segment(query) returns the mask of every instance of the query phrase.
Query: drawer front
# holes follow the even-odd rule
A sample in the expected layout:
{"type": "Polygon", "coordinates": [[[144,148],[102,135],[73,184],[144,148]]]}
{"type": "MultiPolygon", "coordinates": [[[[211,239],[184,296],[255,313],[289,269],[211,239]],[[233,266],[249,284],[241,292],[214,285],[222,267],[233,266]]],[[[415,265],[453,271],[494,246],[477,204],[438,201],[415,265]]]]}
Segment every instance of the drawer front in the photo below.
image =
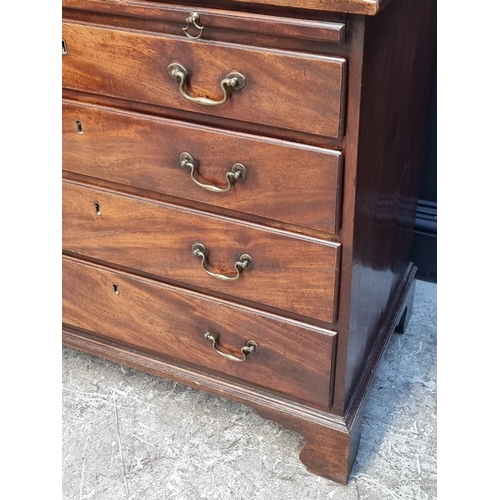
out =
{"type": "Polygon", "coordinates": [[[341,58],[325,57],[273,50],[256,49],[242,46],[173,37],[69,23],[63,23],[63,36],[68,52],[63,57],[62,75],[64,88],[147,103],[237,120],[310,133],[328,137],[339,137],[342,127],[345,60],[341,58]],[[208,98],[213,101],[221,101],[224,96],[221,82],[232,72],[238,72],[245,77],[245,86],[238,90],[229,90],[227,102],[220,105],[205,105],[191,102],[181,94],[180,83],[170,76],[168,68],[171,63],[178,63],[187,71],[187,77],[183,89],[187,96],[208,98]]]}
{"type": "Polygon", "coordinates": [[[171,357],[248,381],[324,407],[328,407],[332,365],[336,336],[335,332],[330,332],[233,304],[124,273],[116,272],[69,258],[63,258],[63,323],[114,339],[129,346],[150,352],[171,357]],[[247,354],[245,362],[229,360],[215,352],[212,342],[204,337],[206,331],[217,337],[216,348],[226,354],[242,358],[241,348],[250,340],[257,343],[259,352],[247,354]]]}
{"type": "Polygon", "coordinates": [[[109,109],[65,102],[63,106],[63,166],[64,170],[169,195],[329,233],[336,233],[338,224],[341,153],[248,135],[221,132],[204,127],[185,125],[179,122],[109,109]],[[226,176],[238,164],[243,165],[245,176],[231,183],[226,176]],[[194,160],[191,172],[181,166],[180,155],[187,151],[194,160]],[[209,191],[212,187],[230,190],[226,192],[209,191]]]}
{"type": "Polygon", "coordinates": [[[340,244],[303,237],[192,210],[65,181],[63,185],[63,246],[64,250],[159,277],[217,292],[330,323],[334,321],[340,244]],[[201,253],[193,254],[192,247],[197,243],[204,245],[207,253],[204,263],[201,253]],[[232,281],[221,281],[206,272],[217,274],[239,279],[232,281]],[[249,263],[248,254],[253,261],[253,267],[242,264],[237,271],[236,262],[249,263]]]}
{"type": "Polygon", "coordinates": [[[311,20],[259,14],[243,11],[215,9],[205,6],[196,8],[198,29],[194,24],[192,19],[187,25],[187,19],[192,12],[192,8],[180,5],[165,4],[140,0],[129,0],[125,3],[119,0],[62,0],[62,6],[77,10],[91,12],[125,16],[158,21],[164,23],[171,23],[175,26],[173,34],[184,36],[198,36],[204,39],[218,40],[217,35],[220,35],[220,30],[228,30],[234,35],[240,33],[249,34],[254,38],[259,35],[268,35],[332,43],[344,42],[346,27],[344,21],[345,15],[340,22],[311,20]]]}

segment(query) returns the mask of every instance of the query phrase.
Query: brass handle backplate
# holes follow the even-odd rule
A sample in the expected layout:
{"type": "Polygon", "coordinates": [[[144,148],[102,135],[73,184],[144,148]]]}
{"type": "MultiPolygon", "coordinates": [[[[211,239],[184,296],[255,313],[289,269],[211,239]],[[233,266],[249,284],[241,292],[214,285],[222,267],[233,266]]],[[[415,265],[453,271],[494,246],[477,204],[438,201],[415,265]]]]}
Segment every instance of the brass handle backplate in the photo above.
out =
{"type": "Polygon", "coordinates": [[[200,187],[208,191],[218,193],[223,193],[228,192],[236,181],[244,182],[247,176],[247,169],[242,163],[236,163],[232,166],[231,171],[227,172],[226,175],[227,185],[223,188],[214,185],[204,184],[200,182],[195,178],[196,166],[196,161],[190,153],[182,152],[179,158],[180,164],[182,168],[189,172],[194,183],[200,187]]]}
{"type": "Polygon", "coordinates": [[[236,271],[236,275],[229,276],[225,274],[215,273],[209,270],[206,265],[207,256],[208,252],[203,244],[199,243],[195,243],[192,247],[192,253],[197,257],[201,259],[201,265],[203,270],[210,276],[216,279],[224,281],[235,281],[239,279],[243,270],[249,271],[254,267],[254,262],[251,256],[247,254],[242,254],[239,260],[233,265],[236,271]]]}
{"type": "Polygon", "coordinates": [[[190,102],[207,106],[216,106],[224,104],[227,100],[229,96],[228,89],[235,91],[236,90],[241,90],[246,84],[246,78],[240,73],[236,71],[230,72],[220,83],[223,93],[223,97],[221,100],[217,101],[204,97],[190,96],[185,90],[188,80],[188,72],[181,64],[173,62],[168,67],[168,72],[173,79],[179,82],[179,87],[181,95],[190,102]]]}
{"type": "Polygon", "coordinates": [[[220,355],[225,358],[232,361],[239,362],[243,362],[247,359],[247,355],[251,353],[257,354],[259,350],[258,344],[252,340],[247,341],[246,345],[241,348],[240,351],[242,355],[242,358],[233,355],[228,353],[222,352],[217,346],[217,342],[218,338],[217,334],[212,333],[207,331],[204,335],[206,339],[212,342],[212,346],[215,351],[220,355]]]}

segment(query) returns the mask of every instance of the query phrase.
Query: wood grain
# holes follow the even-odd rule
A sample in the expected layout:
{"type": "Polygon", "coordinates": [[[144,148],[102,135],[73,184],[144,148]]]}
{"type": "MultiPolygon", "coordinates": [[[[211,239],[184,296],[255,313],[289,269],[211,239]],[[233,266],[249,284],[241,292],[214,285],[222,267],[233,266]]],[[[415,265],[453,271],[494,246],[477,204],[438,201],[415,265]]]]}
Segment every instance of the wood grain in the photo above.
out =
{"type": "MultiPolygon", "coordinates": [[[[324,12],[309,16],[307,20],[297,19],[307,24],[298,24],[291,29],[288,25],[282,26],[278,23],[282,18],[278,15],[266,15],[266,26],[250,22],[247,29],[243,28],[233,29],[237,24],[244,26],[246,17],[254,14],[237,12],[241,19],[225,18],[223,9],[210,12],[210,27],[206,20],[207,16],[202,14],[203,23],[208,25],[200,38],[206,42],[210,41],[247,46],[254,48],[272,49],[303,53],[346,58],[348,50],[344,42],[331,43],[328,37],[337,38],[337,33],[329,29],[324,29],[320,26],[342,25],[346,27],[340,33],[348,33],[345,14],[324,12]],[[273,23],[279,29],[273,31],[271,27],[273,23]],[[297,30],[297,36],[290,35],[297,30]],[[312,26],[318,26],[317,32],[312,26]]],[[[182,19],[180,12],[172,13],[166,4],[159,12],[156,7],[162,4],[157,4],[151,9],[151,3],[141,2],[144,17],[139,17],[134,13],[118,15],[119,6],[106,1],[90,0],[99,2],[99,7],[90,11],[72,7],[63,7],[62,14],[65,22],[115,28],[122,30],[136,31],[187,38],[182,29],[187,25],[186,16],[192,9],[193,5],[175,6],[182,10],[182,19]]],[[[205,11],[206,5],[196,7],[196,11],[205,11]]]]}
{"type": "MultiPolygon", "coordinates": [[[[393,1],[400,1],[398,0],[250,0],[218,0],[217,5],[223,8],[238,8],[242,10],[249,9],[254,10],[258,9],[263,10],[269,10],[274,13],[290,10],[296,12],[298,9],[323,12],[327,13],[332,12],[339,12],[352,14],[375,15],[382,9],[393,1]]],[[[194,6],[205,6],[206,0],[176,0],[176,4],[186,4],[194,6]]]]}
{"type": "Polygon", "coordinates": [[[76,103],[89,104],[116,109],[127,112],[133,112],[149,115],[153,117],[161,117],[191,124],[204,126],[232,132],[248,134],[296,143],[300,145],[309,145],[315,147],[333,149],[342,152],[344,142],[338,138],[328,138],[292,130],[279,129],[252,123],[208,115],[177,109],[111,97],[63,88],[62,93],[64,99],[76,103]]]}
{"type": "Polygon", "coordinates": [[[170,379],[197,389],[202,389],[218,395],[253,407],[262,417],[276,422],[303,435],[307,442],[299,457],[311,472],[345,484],[355,457],[360,435],[358,431],[360,419],[356,420],[354,428],[349,428],[343,419],[326,411],[270,393],[271,391],[236,382],[221,374],[213,373],[206,373],[195,367],[185,367],[178,363],[174,364],[157,356],[145,354],[118,344],[107,339],[99,338],[63,325],[63,344],[154,375],[170,379]]]}
{"type": "MultiPolygon", "coordinates": [[[[410,0],[393,1],[377,16],[364,19],[364,47],[359,104],[360,116],[358,141],[355,145],[357,156],[354,194],[356,202],[350,206],[344,204],[344,220],[354,220],[352,243],[352,264],[346,259],[353,285],[349,294],[344,290],[341,294],[348,303],[345,313],[349,314],[348,335],[339,343],[337,368],[343,376],[336,379],[335,410],[339,411],[348,404],[369,358],[382,324],[386,320],[391,302],[404,280],[408,265],[414,229],[420,174],[424,150],[431,93],[432,70],[435,59],[435,38],[436,0],[422,0],[417,3],[410,0]],[[407,24],[403,30],[402,20],[410,20],[407,24]]],[[[342,243],[348,257],[350,244],[344,236],[342,243]]],[[[345,172],[352,167],[345,162],[345,172]]],[[[342,273],[342,283],[346,278],[346,273],[342,273]]],[[[352,193],[353,187],[345,186],[352,193]]],[[[345,151],[346,160],[350,151],[345,151]]]]}
{"type": "Polygon", "coordinates": [[[382,358],[392,332],[397,328],[413,301],[415,266],[409,265],[405,274],[406,280],[399,289],[389,308],[389,314],[377,336],[377,340],[372,357],[366,367],[344,416],[339,416],[327,411],[322,411],[259,389],[236,383],[217,373],[207,374],[194,367],[186,367],[155,356],[142,353],[102,338],[97,338],[67,326],[63,326],[63,344],[161,377],[165,377],[196,388],[206,390],[223,397],[228,398],[253,407],[262,417],[272,420],[303,435],[307,442],[300,454],[300,459],[312,473],[346,484],[355,459],[361,437],[361,423],[363,411],[376,373],[376,369],[382,358]]]}
{"type": "Polygon", "coordinates": [[[339,224],[342,153],[337,151],[315,148],[253,136],[219,131],[189,124],[106,108],[63,102],[63,170],[211,205],[213,210],[221,207],[236,211],[239,217],[249,214],[333,234],[337,232],[339,224]],[[226,174],[235,163],[242,163],[247,169],[247,178],[243,183],[235,182],[228,193],[209,192],[193,183],[189,172],[180,167],[179,156],[182,152],[188,152],[197,160],[196,177],[199,182],[220,187],[227,186],[226,174]],[[78,134],[76,121],[82,124],[83,134],[78,134]]]}
{"type": "Polygon", "coordinates": [[[189,284],[222,293],[228,296],[243,299],[332,323],[335,317],[336,289],[340,245],[268,229],[166,204],[64,181],[63,186],[63,249],[73,253],[116,264],[180,283],[189,284]],[[243,271],[238,281],[224,282],[207,275],[201,266],[201,260],[192,254],[191,247],[199,241],[208,249],[208,269],[213,272],[235,275],[234,263],[244,254],[249,254],[256,263],[251,271],[243,271]],[[96,215],[93,207],[95,202],[99,203],[101,215],[96,215]]]}
{"type": "Polygon", "coordinates": [[[117,30],[77,24],[63,23],[63,35],[68,47],[68,53],[63,59],[62,75],[64,88],[121,98],[288,129],[293,129],[319,135],[339,137],[343,128],[344,74],[346,63],[345,59],[257,49],[240,46],[117,30]],[[166,68],[173,62],[180,63],[189,73],[188,93],[193,96],[202,96],[216,101],[222,98],[220,83],[231,71],[236,70],[243,74],[248,81],[241,91],[232,92],[228,101],[220,106],[205,106],[189,102],[180,94],[179,84],[170,77],[166,68]]]}
{"type": "Polygon", "coordinates": [[[293,396],[323,408],[329,407],[331,373],[331,361],[334,347],[335,333],[294,322],[198,294],[123,273],[113,271],[66,257],[63,261],[63,322],[122,342],[127,345],[204,367],[293,396]],[[203,337],[206,331],[218,334],[220,347],[224,351],[241,358],[240,348],[249,340],[257,341],[260,352],[249,355],[244,363],[227,360],[212,350],[212,343],[203,337]],[[112,285],[117,287],[118,295],[112,285]]]}
{"type": "MultiPolygon", "coordinates": [[[[332,12],[340,12],[354,14],[374,15],[393,0],[256,0],[251,3],[280,7],[307,9],[332,12]]],[[[235,3],[244,3],[249,0],[230,0],[235,3]]]]}
{"type": "Polygon", "coordinates": [[[345,484],[356,455],[363,404],[391,333],[404,327],[410,313],[415,269],[408,261],[418,189],[418,174],[425,133],[435,28],[435,0],[223,0],[216,2],[188,0],[153,2],[84,0],[82,11],[73,0],[65,0],[63,36],[69,47],[63,59],[63,91],[72,110],[86,110],[83,136],[66,129],[63,193],[63,252],[77,271],[84,266],[90,273],[64,272],[68,295],[63,338],[66,344],[251,405],[262,415],[304,435],[308,442],[300,457],[312,472],[345,484]],[[186,172],[174,170],[176,155],[170,152],[180,145],[191,147],[194,138],[201,180],[216,184],[228,167],[220,159],[220,151],[250,154],[248,183],[235,185],[233,201],[212,203],[205,193],[191,196],[186,172]],[[184,100],[165,69],[174,59],[190,70],[188,93],[220,99],[219,81],[235,68],[245,74],[248,84],[222,107],[202,108],[184,100]],[[252,330],[266,347],[267,359],[250,356],[249,362],[223,368],[209,341],[184,333],[184,324],[195,332],[205,321],[214,321],[225,350],[236,353],[252,330]],[[234,273],[233,265],[244,252],[254,257],[255,267],[235,282],[220,282],[207,275],[190,249],[196,241],[208,247],[208,268],[214,272],[234,273]],[[202,7],[211,27],[205,40],[191,41],[179,32],[183,6],[202,7]],[[314,22],[345,22],[345,42],[327,43],[327,31],[314,32],[314,22]],[[255,180],[260,193],[240,198],[255,180]],[[164,178],[156,165],[170,157],[164,178]],[[274,168],[282,182],[265,183],[274,168]],[[287,159],[281,165],[275,161],[278,148],[287,159]],[[203,343],[216,358],[201,355],[203,343]],[[166,187],[167,169],[176,181],[166,187]],[[291,172],[300,176],[299,184],[293,186],[291,172]],[[257,367],[251,375],[244,371],[249,365],[257,367]],[[120,288],[120,295],[113,294],[113,282],[120,288]],[[265,166],[256,170],[254,160],[265,166]],[[224,19],[223,10],[234,13],[224,19]],[[93,212],[97,201],[101,214],[93,212]],[[253,28],[244,30],[246,20],[253,28]]]}
{"type": "MultiPolygon", "coordinates": [[[[293,38],[298,37],[305,39],[319,41],[326,41],[330,43],[343,42],[345,37],[345,24],[341,22],[330,22],[263,15],[252,13],[202,7],[195,10],[201,16],[198,24],[204,27],[202,36],[203,40],[212,39],[211,34],[213,30],[221,29],[244,32],[248,34],[261,34],[293,38]]],[[[176,5],[163,4],[156,2],[148,2],[129,0],[125,3],[120,0],[62,0],[62,7],[78,10],[137,17],[144,19],[158,20],[164,22],[177,23],[177,29],[173,34],[184,36],[182,29],[187,26],[186,19],[190,12],[189,8],[176,5]]],[[[192,25],[188,31],[191,35],[197,36],[199,31],[192,25]]]]}

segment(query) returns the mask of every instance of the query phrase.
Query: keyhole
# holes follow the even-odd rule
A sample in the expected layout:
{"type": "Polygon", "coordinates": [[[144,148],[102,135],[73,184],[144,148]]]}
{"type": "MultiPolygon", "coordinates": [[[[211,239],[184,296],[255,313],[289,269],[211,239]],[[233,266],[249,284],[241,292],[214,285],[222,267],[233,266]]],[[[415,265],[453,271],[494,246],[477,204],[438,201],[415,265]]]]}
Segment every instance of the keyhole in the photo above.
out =
{"type": "Polygon", "coordinates": [[[113,292],[114,294],[119,295],[120,293],[118,285],[115,283],[112,284],[113,292]]]}
{"type": "Polygon", "coordinates": [[[96,215],[101,216],[100,204],[98,202],[94,202],[94,210],[96,214],[96,215]]]}
{"type": "Polygon", "coordinates": [[[78,134],[82,135],[84,133],[83,131],[82,124],[80,120],[77,120],[75,121],[76,125],[78,134]]]}
{"type": "Polygon", "coordinates": [[[67,47],[66,43],[64,39],[62,39],[62,55],[66,55],[67,53],[67,47]]]}

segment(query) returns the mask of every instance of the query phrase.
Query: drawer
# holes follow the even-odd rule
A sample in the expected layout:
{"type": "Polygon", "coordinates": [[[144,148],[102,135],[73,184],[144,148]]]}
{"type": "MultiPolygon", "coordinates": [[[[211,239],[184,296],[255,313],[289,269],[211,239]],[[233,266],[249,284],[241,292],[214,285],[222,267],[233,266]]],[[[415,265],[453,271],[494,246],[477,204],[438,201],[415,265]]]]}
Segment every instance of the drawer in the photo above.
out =
{"type": "Polygon", "coordinates": [[[65,102],[63,106],[63,166],[64,170],[223,208],[333,234],[338,230],[340,205],[340,181],[342,156],[340,152],[305,146],[265,138],[219,131],[205,127],[183,124],[179,122],[104,108],[65,102]],[[181,154],[188,152],[194,160],[187,165],[191,170],[183,168],[180,160],[181,154]],[[226,178],[234,172],[241,177],[233,183],[226,178]],[[222,190],[230,188],[227,192],[215,192],[208,189],[222,190]]]}
{"type": "Polygon", "coordinates": [[[201,288],[330,323],[334,322],[340,247],[338,243],[318,240],[206,213],[67,181],[63,183],[63,250],[158,277],[201,288]],[[204,245],[206,254],[204,258],[201,247],[193,254],[193,245],[199,243],[204,245]],[[232,281],[219,279],[208,274],[234,279],[232,281]]]}
{"type": "Polygon", "coordinates": [[[250,47],[241,45],[193,40],[172,36],[70,23],[63,23],[63,35],[68,53],[63,56],[62,75],[64,88],[130,100],[236,120],[309,133],[327,137],[340,137],[343,125],[343,105],[345,90],[345,59],[250,47]],[[169,68],[172,63],[178,64],[178,79],[182,68],[186,71],[181,83],[170,75],[169,68]],[[227,101],[219,105],[205,105],[187,99],[199,98],[216,102],[223,101],[226,93],[227,101]],[[237,73],[243,75],[244,81],[239,77],[234,79],[226,77],[237,73]]]}
{"type": "Polygon", "coordinates": [[[336,340],[336,333],[254,310],[153,281],[110,270],[69,258],[63,258],[63,323],[111,338],[129,346],[220,372],[312,403],[326,408],[329,403],[332,361],[336,340]],[[212,341],[204,337],[207,331],[217,338],[215,348],[225,354],[243,359],[241,349],[250,341],[256,342],[258,352],[248,353],[244,362],[231,361],[215,352],[212,341]]]}
{"type": "Polygon", "coordinates": [[[171,357],[272,389],[326,408],[329,404],[330,385],[336,333],[243,307],[171,286],[63,257],[63,323],[109,337],[129,346],[150,352],[171,357]],[[250,341],[256,342],[259,352],[247,353],[244,362],[229,360],[215,352],[212,341],[204,337],[207,331],[216,338],[215,348],[223,353],[242,359],[241,349],[250,341]]]}
{"type": "MultiPolygon", "coordinates": [[[[121,0],[62,0],[63,9],[68,8],[74,11],[98,13],[124,16],[127,20],[131,18],[138,18],[142,20],[153,20],[162,24],[163,28],[170,26],[172,34],[220,41],[221,31],[227,31],[233,36],[240,34],[247,36],[252,35],[252,43],[260,35],[288,38],[290,44],[290,39],[313,40],[317,42],[340,43],[345,42],[345,15],[337,16],[337,21],[321,21],[301,18],[258,14],[246,11],[215,9],[206,6],[196,7],[196,11],[187,6],[175,5],[143,0],[129,0],[125,3],[121,0]]],[[[106,22],[113,22],[113,18],[107,17],[106,22]]],[[[127,21],[122,17],[119,22],[123,23],[127,21]]],[[[68,15],[67,9],[63,15],[68,15]]]]}

